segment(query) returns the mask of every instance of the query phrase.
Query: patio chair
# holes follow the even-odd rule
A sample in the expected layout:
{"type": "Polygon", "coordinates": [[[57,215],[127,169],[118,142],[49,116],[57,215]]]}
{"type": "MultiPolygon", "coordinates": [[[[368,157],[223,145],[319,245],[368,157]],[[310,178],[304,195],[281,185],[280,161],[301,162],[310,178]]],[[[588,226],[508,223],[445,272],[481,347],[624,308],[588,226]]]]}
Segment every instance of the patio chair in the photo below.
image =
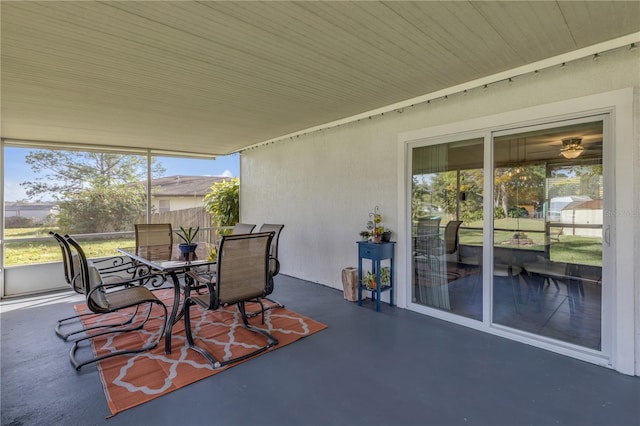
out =
{"type": "Polygon", "coordinates": [[[135,241],[136,247],[149,246],[166,246],[170,251],[173,245],[173,239],[172,224],[134,224],[135,234],[135,241]]]}
{"type": "Polygon", "coordinates": [[[137,353],[147,351],[156,347],[164,334],[168,317],[166,306],[147,288],[137,284],[139,279],[103,282],[99,272],[94,266],[89,263],[81,246],[71,237],[65,234],[65,238],[78,260],[79,269],[77,278],[81,283],[84,291],[87,308],[94,314],[102,315],[120,311],[129,308],[134,308],[134,314],[127,313],[127,320],[123,323],[116,325],[97,326],[86,329],[87,335],[74,341],[70,354],[71,364],[78,370],[83,366],[104,359],[119,355],[137,353]],[[84,360],[79,360],[76,354],[82,342],[89,342],[97,337],[110,334],[131,332],[143,329],[150,318],[153,305],[161,307],[163,314],[159,329],[155,333],[145,337],[144,342],[140,347],[113,351],[84,360]],[[139,307],[147,305],[146,313],[141,313],[142,320],[138,320],[139,307]]]}
{"type": "Polygon", "coordinates": [[[83,290],[76,279],[77,275],[76,271],[77,267],[77,262],[72,256],[71,250],[67,242],[60,234],[50,231],[49,233],[56,241],[59,245],[62,253],[64,276],[65,280],[77,294],[83,294],[83,290]]]}
{"type": "Polygon", "coordinates": [[[185,308],[184,317],[187,341],[190,347],[201,354],[216,368],[251,357],[268,349],[273,346],[278,344],[278,340],[266,331],[250,325],[244,303],[263,296],[269,283],[270,272],[269,265],[269,250],[274,234],[270,232],[260,233],[223,236],[220,245],[216,267],[216,275],[207,275],[203,276],[194,271],[187,272],[195,281],[203,283],[208,287],[208,294],[193,294],[188,285],[184,304],[185,308]],[[207,310],[216,310],[222,307],[236,304],[244,326],[249,331],[260,334],[266,338],[266,344],[248,353],[237,357],[220,360],[204,348],[195,344],[191,321],[191,310],[195,307],[207,310]]]}
{"type": "Polygon", "coordinates": [[[280,267],[280,263],[278,257],[278,247],[279,237],[284,225],[282,224],[263,224],[258,232],[273,232],[274,236],[271,242],[269,254],[270,258],[269,265],[270,271],[269,282],[264,294],[262,297],[257,299],[256,302],[260,304],[261,308],[260,311],[249,314],[249,318],[261,314],[262,316],[262,323],[264,323],[264,311],[273,308],[284,308],[283,304],[267,297],[269,295],[274,291],[274,282],[273,278],[279,273],[280,267]],[[273,304],[269,306],[265,309],[262,299],[269,301],[273,304]]]}
{"type": "Polygon", "coordinates": [[[237,223],[232,230],[232,235],[244,234],[248,234],[252,232],[254,229],[256,225],[255,224],[237,223]]]}
{"type": "MultiPolygon", "coordinates": [[[[155,247],[153,249],[165,251],[171,253],[173,246],[173,236],[172,225],[168,223],[162,224],[134,224],[136,251],[141,247],[155,247]]],[[[151,285],[157,288],[163,286],[166,281],[166,277],[162,274],[150,270],[150,274],[155,278],[151,280],[151,285]]]]}
{"type": "MultiPolygon", "coordinates": [[[[448,222],[445,228],[444,235],[444,247],[445,253],[449,255],[456,254],[456,258],[459,246],[459,229],[463,221],[452,221],[454,220],[448,222]]],[[[458,261],[457,257],[455,260],[458,261]]]]}
{"type": "MultiPolygon", "coordinates": [[[[80,281],[76,279],[77,275],[76,270],[78,265],[75,256],[72,256],[71,250],[65,239],[60,235],[53,232],[48,233],[57,241],[61,249],[63,262],[64,277],[66,281],[76,293],[83,294],[83,288],[79,285],[80,281]]],[[[88,313],[86,314],[75,315],[58,320],[55,329],[56,335],[66,341],[71,335],[84,331],[84,329],[69,333],[63,333],[61,329],[70,321],[78,319],[84,316],[92,315],[92,313],[88,313]]]]}
{"type": "MultiPolygon", "coordinates": [[[[133,264],[132,260],[124,256],[116,256],[107,258],[101,259],[91,263],[101,275],[104,281],[118,281],[124,279],[136,279],[137,285],[145,284],[144,273],[149,273],[149,269],[145,267],[138,268],[133,264]]],[[[79,259],[77,254],[73,253],[66,239],[57,233],[51,232],[49,233],[57,242],[61,248],[63,263],[64,276],[65,280],[77,294],[84,294],[85,290],[79,277],[80,271],[79,259]]],[[[83,327],[71,331],[63,332],[63,328],[69,326],[71,321],[80,319],[86,316],[95,315],[92,313],[87,313],[68,317],[58,320],[55,329],[56,335],[66,341],[72,336],[89,330],[83,327]]],[[[113,326],[120,326],[124,325],[129,321],[118,324],[113,324],[113,326]]]]}
{"type": "Polygon", "coordinates": [[[453,220],[446,224],[444,234],[444,240],[442,243],[441,249],[446,259],[448,282],[454,281],[463,277],[457,268],[460,266],[459,243],[459,229],[463,221],[453,220]]]}

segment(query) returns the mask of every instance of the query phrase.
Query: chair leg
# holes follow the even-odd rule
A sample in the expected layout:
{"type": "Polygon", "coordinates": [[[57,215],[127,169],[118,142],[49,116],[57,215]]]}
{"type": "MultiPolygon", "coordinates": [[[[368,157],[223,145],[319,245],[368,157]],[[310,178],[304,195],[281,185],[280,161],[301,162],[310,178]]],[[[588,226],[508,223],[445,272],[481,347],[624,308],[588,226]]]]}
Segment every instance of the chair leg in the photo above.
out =
{"type": "Polygon", "coordinates": [[[56,335],[61,338],[65,341],[68,341],[69,337],[86,332],[92,330],[107,328],[112,328],[123,327],[131,323],[135,317],[138,311],[138,307],[136,306],[135,310],[128,319],[120,323],[93,326],[79,329],[71,332],[63,333],[61,329],[65,324],[63,323],[74,319],[78,319],[85,316],[95,315],[99,315],[101,314],[89,313],[81,314],[70,317],[64,319],[58,320],[55,330],[56,335]]]}
{"type": "Polygon", "coordinates": [[[187,340],[191,349],[195,350],[206,358],[216,369],[225,366],[229,364],[247,359],[265,351],[279,343],[278,340],[266,331],[256,327],[251,326],[248,322],[248,317],[246,311],[244,302],[238,302],[238,309],[241,315],[244,327],[248,330],[263,335],[267,340],[267,345],[259,348],[251,352],[241,356],[221,361],[217,360],[211,353],[194,343],[190,325],[190,317],[189,306],[185,310],[185,329],[187,336],[187,340]]]}
{"type": "Polygon", "coordinates": [[[250,300],[250,302],[259,304],[260,306],[260,310],[256,312],[251,312],[246,314],[248,319],[256,316],[261,314],[261,323],[264,324],[265,313],[266,312],[264,311],[270,308],[265,309],[265,307],[262,298],[258,298],[250,300]]]}
{"type": "Polygon", "coordinates": [[[221,362],[218,360],[211,354],[203,348],[196,345],[193,338],[191,327],[190,311],[190,307],[195,304],[186,298],[183,309],[185,326],[185,332],[187,340],[189,347],[204,356],[213,366],[213,368],[218,368],[222,366],[221,362]]]}
{"type": "Polygon", "coordinates": [[[268,346],[265,349],[269,348],[279,343],[278,340],[266,331],[262,329],[251,326],[248,322],[248,317],[246,313],[245,306],[245,302],[238,302],[238,308],[240,312],[243,321],[244,327],[251,331],[259,333],[266,337],[268,342],[268,346]]]}
{"type": "Polygon", "coordinates": [[[184,315],[185,331],[186,336],[189,346],[194,345],[194,341],[192,335],[191,329],[190,312],[190,307],[192,304],[188,299],[184,301],[183,308],[184,315]]]}
{"type": "Polygon", "coordinates": [[[260,304],[261,308],[261,310],[257,312],[252,312],[247,314],[247,317],[250,318],[254,317],[260,314],[262,315],[262,324],[264,324],[264,312],[271,309],[278,308],[284,308],[285,306],[281,303],[274,300],[266,297],[263,297],[253,301],[260,304]],[[265,307],[263,302],[262,301],[262,300],[266,300],[272,303],[273,305],[265,307]]]}
{"type": "Polygon", "coordinates": [[[265,297],[264,298],[264,299],[274,304],[276,306],[269,307],[266,309],[279,308],[284,308],[285,306],[285,305],[275,300],[265,297]]]}
{"type": "Polygon", "coordinates": [[[141,324],[131,328],[123,329],[111,330],[99,333],[76,340],[70,352],[70,361],[73,366],[77,370],[86,365],[108,358],[125,354],[131,354],[143,352],[150,350],[156,347],[161,340],[166,330],[166,328],[168,317],[166,306],[160,301],[149,301],[149,308],[141,324]],[[164,323],[157,338],[150,343],[145,345],[138,349],[123,350],[113,352],[84,361],[79,361],[76,356],[77,351],[81,342],[88,341],[99,336],[118,333],[133,331],[143,328],[149,319],[152,311],[153,303],[161,306],[164,312],[164,323]]]}

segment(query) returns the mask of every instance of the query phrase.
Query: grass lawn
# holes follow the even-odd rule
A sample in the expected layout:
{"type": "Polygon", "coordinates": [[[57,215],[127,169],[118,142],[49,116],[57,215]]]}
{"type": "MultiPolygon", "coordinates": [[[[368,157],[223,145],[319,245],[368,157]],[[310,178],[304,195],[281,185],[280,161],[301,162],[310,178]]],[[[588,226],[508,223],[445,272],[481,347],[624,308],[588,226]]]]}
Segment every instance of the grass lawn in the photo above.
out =
{"type": "MultiPolygon", "coordinates": [[[[558,241],[552,241],[550,250],[551,260],[559,262],[573,263],[598,266],[602,266],[602,238],[596,237],[587,237],[567,235],[561,235],[558,241]]],[[[496,247],[511,239],[515,231],[525,232],[528,239],[532,240],[533,244],[522,247],[527,249],[544,251],[545,223],[542,219],[522,219],[506,218],[496,220],[494,226],[498,229],[509,229],[509,231],[496,230],[494,234],[494,243],[496,247]]],[[[459,232],[460,244],[469,245],[482,245],[483,229],[466,229],[462,227],[459,232]]],[[[482,221],[463,225],[475,228],[482,228],[482,221]]]]}
{"type": "MultiPolygon", "coordinates": [[[[5,242],[5,253],[4,266],[12,266],[60,261],[62,260],[61,251],[57,242],[48,234],[49,230],[55,230],[49,228],[45,229],[41,228],[19,228],[15,229],[5,229],[5,239],[22,238],[31,238],[44,237],[44,239],[39,241],[31,241],[25,242],[15,241],[5,242]]],[[[116,248],[123,247],[133,247],[135,244],[134,237],[129,238],[106,239],[84,240],[81,241],[83,249],[88,258],[92,258],[115,255],[119,254],[116,248]]]]}

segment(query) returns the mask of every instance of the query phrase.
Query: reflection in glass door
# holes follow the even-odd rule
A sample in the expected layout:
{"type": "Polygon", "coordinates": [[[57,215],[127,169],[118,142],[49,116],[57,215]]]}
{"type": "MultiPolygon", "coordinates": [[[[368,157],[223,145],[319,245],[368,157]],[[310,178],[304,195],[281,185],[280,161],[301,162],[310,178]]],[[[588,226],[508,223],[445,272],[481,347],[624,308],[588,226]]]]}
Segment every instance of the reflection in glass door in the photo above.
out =
{"type": "Polygon", "coordinates": [[[412,302],[421,305],[449,312],[482,321],[482,273],[483,212],[483,138],[479,138],[436,145],[416,147],[412,149],[412,194],[411,199],[412,245],[412,302]]]}
{"type": "Polygon", "coordinates": [[[494,136],[493,255],[492,319],[496,323],[527,332],[597,350],[601,350],[602,274],[602,246],[604,186],[603,181],[603,120],[591,121],[582,120],[565,126],[522,132],[502,132],[494,136]]]}

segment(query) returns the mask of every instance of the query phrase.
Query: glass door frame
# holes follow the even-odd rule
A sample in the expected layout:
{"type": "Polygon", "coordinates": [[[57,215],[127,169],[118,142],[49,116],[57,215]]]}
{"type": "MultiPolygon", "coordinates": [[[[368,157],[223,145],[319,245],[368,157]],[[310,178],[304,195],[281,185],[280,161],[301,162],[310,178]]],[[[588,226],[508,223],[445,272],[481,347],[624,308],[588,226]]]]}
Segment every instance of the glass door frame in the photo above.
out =
{"type": "MultiPolygon", "coordinates": [[[[634,238],[634,195],[634,158],[630,153],[634,152],[633,111],[633,88],[626,88],[608,92],[583,96],[472,119],[404,132],[398,135],[398,213],[399,229],[405,235],[399,235],[398,256],[398,281],[405,284],[399,286],[399,306],[438,318],[600,365],[609,367],[626,374],[634,374],[639,364],[634,350],[640,346],[635,336],[640,330],[636,324],[640,319],[640,314],[635,309],[639,302],[635,293],[634,238]],[[494,133],[540,125],[551,127],[556,123],[581,119],[606,114],[603,131],[603,159],[606,202],[603,227],[607,244],[603,246],[603,286],[607,286],[603,293],[602,348],[600,352],[532,337],[524,333],[491,324],[489,308],[491,297],[491,286],[483,282],[484,302],[483,322],[463,318],[438,310],[412,304],[410,299],[411,267],[411,151],[415,146],[436,144],[477,137],[485,136],[485,212],[491,201],[493,179],[487,179],[486,170],[493,170],[491,142],[494,133]],[[626,231],[616,233],[617,227],[626,231]]],[[[492,246],[492,217],[484,216],[485,232],[483,239],[485,246],[492,246]]],[[[487,268],[492,266],[491,252],[484,250],[484,258],[487,268]]]]}
{"type": "MultiPolygon", "coordinates": [[[[491,168],[491,179],[485,179],[485,192],[490,206],[484,205],[485,213],[493,210],[492,202],[495,188],[493,176],[495,171],[494,156],[494,139],[500,137],[544,130],[551,130],[567,126],[598,122],[602,122],[603,128],[603,136],[602,160],[604,185],[603,212],[612,211],[614,204],[612,182],[613,175],[610,170],[612,166],[612,155],[611,114],[605,112],[568,119],[515,127],[492,131],[488,141],[485,140],[485,167],[491,168]]],[[[555,339],[551,339],[510,328],[493,322],[493,292],[494,286],[492,274],[483,274],[483,292],[484,310],[488,314],[483,316],[483,322],[491,327],[517,333],[523,333],[535,339],[554,345],[593,354],[593,356],[609,358],[611,353],[611,338],[612,296],[613,284],[605,277],[611,277],[612,264],[613,257],[611,244],[607,244],[605,236],[606,230],[611,233],[611,219],[609,215],[603,214],[602,268],[601,307],[601,350],[590,349],[555,339]]],[[[492,250],[484,250],[484,264],[493,272],[494,250],[494,219],[485,214],[484,226],[488,233],[484,235],[484,245],[492,250]]]]}
{"type": "MultiPolygon", "coordinates": [[[[406,243],[403,250],[399,247],[404,253],[411,253],[412,236],[412,215],[410,202],[411,198],[411,189],[412,173],[411,166],[413,159],[412,155],[415,148],[445,144],[460,141],[476,139],[484,139],[484,155],[486,156],[487,141],[491,136],[490,132],[483,130],[452,134],[439,137],[414,140],[406,144],[406,174],[403,191],[405,191],[406,199],[409,204],[403,211],[404,220],[406,224],[405,228],[406,243]]],[[[479,329],[483,329],[482,322],[474,319],[461,316],[438,309],[413,302],[412,299],[412,288],[406,288],[405,291],[405,302],[407,307],[411,310],[473,328],[479,329]]],[[[407,254],[407,262],[408,266],[406,283],[408,287],[412,285],[411,273],[412,267],[412,259],[407,254]]],[[[483,319],[486,318],[486,308],[484,305],[484,298],[486,297],[483,292],[483,319]]],[[[483,202],[483,211],[487,203],[492,201],[485,196],[483,202]]],[[[485,230],[482,238],[486,238],[486,223],[483,217],[483,226],[485,230]]],[[[485,184],[484,191],[486,191],[486,184],[487,178],[483,168],[484,184],[485,184]]],[[[485,162],[482,167],[486,167],[486,157],[485,162]]],[[[487,244],[484,240],[482,244],[487,244]]]]}

